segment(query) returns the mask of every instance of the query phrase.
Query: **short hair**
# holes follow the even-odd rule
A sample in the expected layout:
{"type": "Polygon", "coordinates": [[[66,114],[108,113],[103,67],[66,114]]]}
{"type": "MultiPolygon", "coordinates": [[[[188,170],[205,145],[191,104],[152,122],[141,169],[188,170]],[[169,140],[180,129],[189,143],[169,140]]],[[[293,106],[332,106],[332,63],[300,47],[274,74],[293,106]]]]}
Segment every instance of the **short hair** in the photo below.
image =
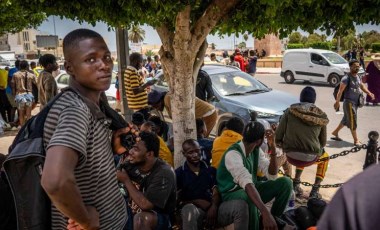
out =
{"type": "Polygon", "coordinates": [[[56,62],[56,57],[54,55],[50,54],[46,54],[42,56],[41,56],[39,60],[40,64],[45,68],[49,65],[47,64],[55,64],[56,62]]]}
{"type": "Polygon", "coordinates": [[[150,121],[147,121],[143,123],[142,126],[146,126],[151,128],[153,133],[154,132],[156,131],[156,126],[154,122],[150,121]]]}
{"type": "Polygon", "coordinates": [[[244,124],[243,120],[237,117],[231,117],[227,122],[225,127],[229,130],[231,130],[240,134],[242,134],[244,130],[244,124]]]}
{"type": "Polygon", "coordinates": [[[97,38],[103,39],[103,37],[98,33],[92,30],[83,28],[81,29],[77,29],[72,31],[65,36],[63,40],[63,52],[65,57],[67,57],[67,53],[69,49],[75,48],[77,47],[79,42],[83,40],[97,38]]]}
{"type": "Polygon", "coordinates": [[[259,122],[255,121],[256,122],[250,122],[245,126],[243,134],[243,141],[248,143],[252,143],[258,140],[263,139],[265,134],[265,130],[264,125],[259,122]]]}
{"type": "Polygon", "coordinates": [[[211,57],[216,57],[216,54],[215,53],[211,53],[210,56],[211,57]]]}
{"type": "Polygon", "coordinates": [[[30,66],[35,65],[36,65],[36,62],[32,61],[30,64],[30,66]]]}
{"type": "Polygon", "coordinates": [[[154,59],[158,59],[159,57],[159,55],[154,55],[154,59]]]}
{"type": "Polygon", "coordinates": [[[300,102],[306,102],[314,104],[316,100],[316,92],[314,88],[309,86],[307,86],[301,91],[300,96],[300,102]]]}
{"type": "Polygon", "coordinates": [[[147,59],[148,62],[151,62],[152,60],[151,56],[148,56],[147,59]]]}
{"type": "Polygon", "coordinates": [[[229,57],[231,61],[233,61],[235,56],[234,55],[230,55],[229,57]]]}
{"type": "Polygon", "coordinates": [[[255,56],[255,51],[254,50],[250,50],[249,53],[250,56],[255,56]]]}
{"type": "Polygon", "coordinates": [[[151,132],[144,132],[144,131],[139,134],[140,139],[144,142],[147,151],[153,151],[155,157],[158,157],[159,155],[160,142],[158,137],[155,133],[151,132]]]}
{"type": "Polygon", "coordinates": [[[18,58],[15,62],[15,67],[19,69],[20,67],[20,61],[18,58]]]}
{"type": "Polygon", "coordinates": [[[29,66],[28,62],[26,60],[22,60],[20,63],[19,68],[20,69],[24,70],[28,68],[29,66]]]}
{"type": "Polygon", "coordinates": [[[354,59],[350,61],[349,62],[349,67],[350,67],[355,63],[359,63],[360,64],[358,60],[354,59]]]}
{"type": "Polygon", "coordinates": [[[155,132],[160,136],[162,136],[164,132],[164,121],[162,121],[160,117],[155,115],[151,116],[148,120],[148,121],[153,123],[154,124],[156,128],[155,127],[155,132]]]}
{"type": "Polygon", "coordinates": [[[130,65],[134,66],[139,62],[143,62],[143,56],[139,53],[135,52],[131,54],[130,54],[129,58],[130,62],[130,65]]]}
{"type": "Polygon", "coordinates": [[[196,126],[197,134],[201,132],[205,126],[205,122],[200,118],[197,118],[196,121],[196,126]]]}
{"type": "Polygon", "coordinates": [[[198,140],[192,139],[188,139],[186,140],[182,143],[182,150],[183,150],[185,145],[194,145],[196,143],[200,144],[196,141],[198,140]]]}

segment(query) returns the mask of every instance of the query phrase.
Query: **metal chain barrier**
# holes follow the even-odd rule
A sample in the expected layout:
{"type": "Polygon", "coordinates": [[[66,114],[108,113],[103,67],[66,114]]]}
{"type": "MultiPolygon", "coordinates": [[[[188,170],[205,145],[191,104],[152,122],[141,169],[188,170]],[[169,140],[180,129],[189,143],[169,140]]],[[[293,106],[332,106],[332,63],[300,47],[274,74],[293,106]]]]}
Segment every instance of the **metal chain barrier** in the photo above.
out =
{"type": "MultiPolygon", "coordinates": [[[[336,154],[334,154],[328,157],[322,158],[316,161],[317,162],[321,162],[336,158],[341,156],[345,156],[351,153],[355,153],[361,151],[359,150],[363,150],[367,149],[368,146],[365,144],[362,145],[353,147],[351,150],[345,150],[340,153],[336,154]]],[[[344,183],[329,184],[321,185],[315,185],[308,182],[301,182],[299,183],[305,186],[312,186],[322,188],[338,188],[344,184],[344,183]]],[[[285,175],[283,171],[280,168],[278,173],[282,175],[285,175]]],[[[380,155],[380,148],[379,146],[376,150],[380,155]]],[[[294,179],[292,178],[291,178],[292,180],[294,179]]]]}

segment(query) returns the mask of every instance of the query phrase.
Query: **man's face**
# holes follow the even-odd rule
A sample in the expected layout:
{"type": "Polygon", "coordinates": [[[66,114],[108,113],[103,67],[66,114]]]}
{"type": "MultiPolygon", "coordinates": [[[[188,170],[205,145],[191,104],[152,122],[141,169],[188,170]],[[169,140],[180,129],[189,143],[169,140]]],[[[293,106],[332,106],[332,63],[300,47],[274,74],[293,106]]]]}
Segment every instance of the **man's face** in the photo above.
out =
{"type": "Polygon", "coordinates": [[[129,152],[129,154],[128,159],[131,164],[138,166],[144,165],[146,163],[148,155],[147,149],[144,141],[138,141],[129,152]]]}
{"type": "Polygon", "coordinates": [[[77,45],[73,47],[68,49],[67,54],[67,60],[65,63],[65,68],[75,81],[80,85],[87,90],[92,91],[106,91],[110,87],[112,74],[113,64],[110,51],[102,38],[92,38],[79,41],[77,45]]]}
{"type": "Polygon", "coordinates": [[[360,68],[360,64],[356,62],[357,63],[353,63],[350,68],[350,72],[355,75],[359,72],[360,68]]]}
{"type": "Polygon", "coordinates": [[[52,63],[54,64],[50,63],[48,64],[46,70],[51,72],[56,71],[59,67],[57,62],[52,63]]]}
{"type": "Polygon", "coordinates": [[[194,165],[199,163],[201,159],[201,150],[199,144],[196,142],[191,143],[193,144],[185,144],[183,147],[183,153],[188,163],[192,164],[194,165]]]}

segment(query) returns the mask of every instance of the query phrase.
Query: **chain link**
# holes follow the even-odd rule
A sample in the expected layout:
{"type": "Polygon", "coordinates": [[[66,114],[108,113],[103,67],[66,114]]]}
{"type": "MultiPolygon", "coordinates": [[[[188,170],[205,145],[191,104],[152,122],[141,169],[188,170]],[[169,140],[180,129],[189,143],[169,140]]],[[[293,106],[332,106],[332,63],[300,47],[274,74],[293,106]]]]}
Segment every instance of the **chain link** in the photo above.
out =
{"type": "MultiPolygon", "coordinates": [[[[340,153],[334,154],[328,157],[318,159],[316,162],[320,162],[327,161],[331,159],[334,159],[341,156],[345,156],[351,153],[359,152],[359,151],[363,149],[367,149],[368,146],[365,144],[364,144],[360,146],[356,146],[354,147],[350,150],[345,150],[340,153]]],[[[379,152],[380,148],[380,146],[378,149],[379,152]]]]}
{"type": "MultiPolygon", "coordinates": [[[[317,187],[322,188],[338,188],[344,184],[344,183],[331,184],[321,185],[315,185],[308,182],[301,182],[299,183],[305,186],[317,187]]],[[[278,174],[285,176],[284,172],[280,169],[279,168],[278,174]]],[[[293,180],[293,178],[291,178],[289,179],[293,180]]]]}

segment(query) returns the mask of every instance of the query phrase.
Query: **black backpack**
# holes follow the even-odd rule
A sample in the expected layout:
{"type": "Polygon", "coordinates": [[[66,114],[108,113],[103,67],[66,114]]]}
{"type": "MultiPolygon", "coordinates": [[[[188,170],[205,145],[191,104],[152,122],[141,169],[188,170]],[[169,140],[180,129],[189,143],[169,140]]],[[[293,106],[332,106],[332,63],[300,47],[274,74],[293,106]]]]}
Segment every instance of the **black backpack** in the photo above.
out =
{"type": "MultiPolygon", "coordinates": [[[[3,165],[7,179],[12,192],[16,209],[17,223],[18,229],[39,230],[51,229],[51,201],[42,187],[40,183],[43,168],[46,154],[43,141],[44,125],[46,118],[51,108],[57,99],[66,91],[74,91],[69,88],[65,88],[48,103],[44,109],[30,119],[20,130],[9,149],[9,154],[3,165]]],[[[116,130],[127,126],[127,122],[115,111],[106,104],[102,108],[108,118],[113,120],[109,129],[116,130]]]]}
{"type": "MultiPolygon", "coordinates": [[[[336,100],[339,90],[340,86],[340,84],[336,85],[338,86],[335,86],[333,93],[334,99],[336,100]]],[[[340,99],[341,102],[343,102],[345,97],[345,93],[348,87],[346,87],[342,94],[341,98],[340,99]]],[[[351,85],[350,84],[350,78],[347,74],[348,79],[348,83],[347,86],[351,85]]]]}

